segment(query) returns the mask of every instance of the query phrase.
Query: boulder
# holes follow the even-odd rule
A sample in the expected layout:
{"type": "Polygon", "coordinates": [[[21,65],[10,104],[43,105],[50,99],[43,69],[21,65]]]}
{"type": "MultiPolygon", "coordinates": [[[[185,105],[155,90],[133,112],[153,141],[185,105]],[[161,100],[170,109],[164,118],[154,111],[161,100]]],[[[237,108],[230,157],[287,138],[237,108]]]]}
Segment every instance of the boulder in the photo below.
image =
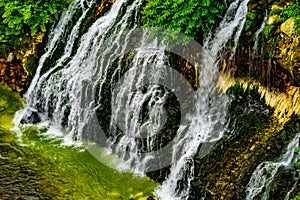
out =
{"type": "Polygon", "coordinates": [[[292,18],[287,19],[285,22],[280,25],[280,31],[288,36],[292,36],[294,30],[295,18],[296,17],[292,17],[292,18]]]}

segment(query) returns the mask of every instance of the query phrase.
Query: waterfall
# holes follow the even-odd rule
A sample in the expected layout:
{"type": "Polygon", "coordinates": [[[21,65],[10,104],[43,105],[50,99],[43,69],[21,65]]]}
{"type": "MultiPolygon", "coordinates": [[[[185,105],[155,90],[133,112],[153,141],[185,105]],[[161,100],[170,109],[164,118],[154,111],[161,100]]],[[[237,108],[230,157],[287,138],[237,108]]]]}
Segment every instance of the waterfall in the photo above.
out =
{"type": "MultiPolygon", "coordinates": [[[[189,129],[183,138],[179,141],[177,141],[173,152],[173,164],[171,167],[171,173],[160,189],[156,192],[161,199],[189,199],[189,191],[191,182],[194,176],[193,171],[193,158],[197,153],[201,144],[210,142],[211,143],[215,142],[223,136],[224,131],[227,101],[226,96],[219,94],[214,90],[219,76],[218,70],[219,60],[221,57],[222,50],[226,50],[226,46],[231,38],[234,37],[234,44],[231,52],[233,57],[239,38],[244,25],[247,8],[248,0],[245,0],[241,2],[237,0],[230,5],[224,18],[215,32],[209,35],[204,44],[204,49],[208,52],[211,57],[206,57],[203,68],[201,68],[200,85],[197,91],[196,110],[194,114],[190,117],[191,123],[189,129]],[[177,182],[184,180],[184,183],[179,186],[177,182]],[[182,148],[181,152],[177,151],[182,148]]],[[[203,157],[208,153],[210,149],[200,149],[200,155],[196,155],[199,157],[203,157]]]]}
{"type": "MultiPolygon", "coordinates": [[[[56,63],[56,65],[45,73],[40,75],[40,71],[45,67],[44,63],[56,46],[57,41],[63,37],[62,33],[66,32],[68,21],[79,7],[82,7],[83,3],[80,1],[76,1],[69,7],[71,7],[62,17],[57,26],[53,31],[53,37],[50,39],[47,52],[42,56],[34,79],[25,97],[28,101],[27,106],[24,110],[24,115],[31,115],[32,111],[37,112],[41,121],[51,120],[52,125],[66,129],[69,135],[65,137],[65,143],[72,142],[73,139],[80,141],[82,130],[86,121],[89,117],[91,109],[94,109],[92,105],[84,105],[88,108],[83,108],[81,104],[88,99],[83,99],[85,83],[91,81],[97,82],[97,74],[103,74],[103,78],[107,67],[104,63],[98,63],[99,55],[100,50],[107,54],[115,49],[106,49],[100,44],[104,42],[104,35],[115,35],[125,29],[127,25],[134,8],[138,8],[141,2],[135,2],[127,11],[127,16],[119,21],[116,20],[122,5],[127,1],[122,1],[117,1],[106,15],[100,18],[89,28],[88,32],[81,37],[79,46],[74,56],[69,60],[74,42],[79,32],[79,28],[86,13],[89,8],[83,8],[86,9],[81,17],[72,28],[72,31],[68,38],[62,55],[56,63]]],[[[114,37],[109,39],[112,41],[105,41],[107,44],[110,42],[111,47],[116,49],[116,54],[122,50],[122,46],[113,41],[114,37]]],[[[92,5],[91,1],[88,5],[92,5]]]]}
{"type": "Polygon", "coordinates": [[[81,37],[76,52],[71,53],[84,19],[93,2],[75,0],[64,14],[50,35],[50,39],[45,53],[41,59],[34,79],[26,95],[27,104],[16,121],[24,120],[28,122],[39,121],[43,122],[48,121],[50,126],[63,132],[64,145],[75,144],[82,145],[86,140],[96,142],[107,147],[108,151],[116,154],[122,159],[122,163],[117,166],[121,170],[132,170],[139,174],[160,169],[171,165],[170,174],[156,193],[162,199],[187,199],[190,191],[190,182],[193,176],[193,156],[204,157],[211,149],[200,148],[203,143],[213,143],[219,140],[223,135],[225,124],[227,97],[216,90],[219,74],[218,69],[223,51],[228,51],[227,47],[231,46],[231,55],[234,56],[245,19],[248,0],[237,0],[231,3],[225,16],[219,27],[206,38],[202,51],[199,44],[195,44],[203,55],[201,61],[188,60],[200,70],[199,87],[194,96],[193,112],[182,112],[178,115],[178,108],[183,110],[184,106],[180,105],[186,98],[182,92],[189,91],[185,83],[181,83],[182,76],[170,66],[166,52],[166,48],[158,39],[148,40],[152,36],[151,29],[139,30],[138,18],[143,0],[128,1],[124,0],[117,0],[103,16],[97,19],[81,37]],[[46,70],[46,60],[50,58],[62,39],[65,43],[63,51],[51,69],[46,70]],[[64,33],[69,27],[69,21],[79,7],[82,12],[66,39],[64,33]],[[178,132],[165,133],[164,125],[171,121],[176,125],[173,129],[178,132]],[[39,119],[32,120],[32,115],[39,119]],[[173,107],[167,102],[172,102],[173,107]],[[147,112],[147,116],[142,115],[147,112]]]}
{"type": "MultiPolygon", "coordinates": [[[[34,88],[39,87],[35,84],[37,84],[41,74],[41,71],[47,58],[50,57],[53,52],[57,47],[57,43],[62,39],[63,35],[67,28],[67,26],[70,26],[70,21],[76,12],[77,9],[80,8],[83,10],[83,13],[73,28],[71,33],[66,40],[67,44],[65,45],[65,49],[64,56],[59,59],[57,66],[61,65],[66,59],[70,56],[73,45],[78,33],[80,24],[85,17],[90,7],[90,6],[93,2],[89,3],[87,8],[85,8],[84,4],[85,0],[74,0],[70,5],[67,11],[63,13],[61,19],[57,25],[53,28],[49,34],[49,42],[46,46],[46,53],[41,57],[37,70],[30,86],[27,92],[27,96],[24,97],[27,99],[31,99],[29,96],[34,93],[33,92],[34,88]]],[[[49,74],[52,70],[48,73],[49,74]]]]}
{"type": "Polygon", "coordinates": [[[259,199],[265,199],[263,200],[269,199],[270,184],[271,184],[276,174],[281,167],[285,167],[289,166],[297,161],[300,157],[295,152],[296,148],[299,147],[299,143],[300,133],[298,133],[295,137],[289,144],[286,150],[286,153],[282,155],[282,157],[276,162],[267,161],[262,163],[258,165],[256,169],[252,175],[250,180],[247,186],[246,193],[246,199],[248,200],[255,199],[259,196],[259,199]]]}

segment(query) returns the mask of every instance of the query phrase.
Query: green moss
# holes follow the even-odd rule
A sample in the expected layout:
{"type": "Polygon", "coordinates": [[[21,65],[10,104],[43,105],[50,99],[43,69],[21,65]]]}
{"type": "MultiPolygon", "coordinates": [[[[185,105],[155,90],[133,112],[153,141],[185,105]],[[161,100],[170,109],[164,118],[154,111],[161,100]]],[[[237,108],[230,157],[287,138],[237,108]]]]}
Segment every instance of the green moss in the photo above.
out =
{"type": "Polygon", "coordinates": [[[257,16],[257,13],[253,12],[248,12],[246,16],[248,18],[246,19],[255,20],[257,16]]]}
{"type": "Polygon", "coordinates": [[[282,132],[281,130],[281,138],[284,142],[285,141],[287,137],[286,132],[284,129],[282,132]]]}
{"type": "Polygon", "coordinates": [[[23,101],[22,99],[17,92],[13,92],[10,88],[4,85],[0,84],[0,112],[6,114],[13,114],[22,107],[22,103],[23,101]]]}
{"type": "Polygon", "coordinates": [[[295,197],[291,200],[300,200],[300,192],[299,192],[296,197],[295,197]]]}
{"type": "Polygon", "coordinates": [[[245,31],[249,31],[255,24],[255,19],[256,21],[258,16],[257,13],[249,11],[246,16],[245,29],[245,31]]]}
{"type": "Polygon", "coordinates": [[[245,96],[250,96],[255,99],[259,101],[264,105],[266,105],[265,101],[263,99],[262,100],[258,91],[258,87],[256,87],[252,88],[248,87],[245,89],[238,83],[228,89],[226,92],[226,94],[229,94],[245,96]]]}
{"type": "Polygon", "coordinates": [[[255,21],[250,20],[246,20],[245,27],[246,32],[247,31],[251,29],[252,25],[256,24],[253,22],[255,21]]]}
{"type": "Polygon", "coordinates": [[[12,126],[12,120],[16,111],[22,108],[23,101],[22,99],[17,92],[13,92],[11,89],[4,85],[0,84],[0,95],[1,93],[0,100],[0,125],[1,125],[5,128],[11,128],[12,126]]]}
{"type": "Polygon", "coordinates": [[[264,30],[264,34],[266,39],[271,39],[273,37],[276,30],[276,26],[274,25],[269,25],[265,26],[264,30]]]}
{"type": "Polygon", "coordinates": [[[15,141],[16,137],[15,136],[12,132],[7,130],[8,129],[4,129],[0,124],[0,143],[10,143],[14,141],[15,141]]]}
{"type": "Polygon", "coordinates": [[[273,15],[277,15],[281,13],[281,10],[276,8],[277,9],[273,9],[271,10],[269,15],[272,16],[273,15]]]}

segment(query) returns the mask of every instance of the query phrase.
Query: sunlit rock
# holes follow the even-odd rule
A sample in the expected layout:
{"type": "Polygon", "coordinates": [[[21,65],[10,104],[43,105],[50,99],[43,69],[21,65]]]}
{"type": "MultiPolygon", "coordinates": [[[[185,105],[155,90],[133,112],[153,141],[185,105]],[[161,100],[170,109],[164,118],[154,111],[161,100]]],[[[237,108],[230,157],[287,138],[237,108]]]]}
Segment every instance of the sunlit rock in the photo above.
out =
{"type": "Polygon", "coordinates": [[[294,68],[298,66],[299,62],[299,56],[297,52],[299,51],[299,47],[300,36],[293,36],[289,37],[283,37],[279,43],[278,42],[277,50],[277,54],[276,56],[277,60],[281,67],[289,71],[293,80],[294,80],[294,68]]]}
{"type": "Polygon", "coordinates": [[[289,36],[291,36],[293,34],[294,28],[294,24],[295,18],[294,17],[287,19],[285,22],[280,25],[280,31],[289,36]]]}
{"type": "Polygon", "coordinates": [[[268,25],[275,24],[279,23],[280,19],[280,15],[271,15],[273,16],[269,16],[266,23],[268,25]]]}

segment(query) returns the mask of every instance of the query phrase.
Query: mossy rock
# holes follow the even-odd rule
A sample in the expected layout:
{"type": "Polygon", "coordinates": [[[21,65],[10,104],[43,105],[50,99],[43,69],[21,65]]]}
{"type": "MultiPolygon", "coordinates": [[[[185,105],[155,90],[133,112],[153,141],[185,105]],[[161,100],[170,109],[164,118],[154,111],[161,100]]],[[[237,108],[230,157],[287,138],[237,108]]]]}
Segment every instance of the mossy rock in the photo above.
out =
{"type": "Polygon", "coordinates": [[[0,95],[1,93],[0,100],[0,113],[3,114],[12,114],[12,115],[18,110],[22,108],[23,101],[19,94],[18,93],[11,90],[8,86],[1,84],[0,85],[0,95]]]}

